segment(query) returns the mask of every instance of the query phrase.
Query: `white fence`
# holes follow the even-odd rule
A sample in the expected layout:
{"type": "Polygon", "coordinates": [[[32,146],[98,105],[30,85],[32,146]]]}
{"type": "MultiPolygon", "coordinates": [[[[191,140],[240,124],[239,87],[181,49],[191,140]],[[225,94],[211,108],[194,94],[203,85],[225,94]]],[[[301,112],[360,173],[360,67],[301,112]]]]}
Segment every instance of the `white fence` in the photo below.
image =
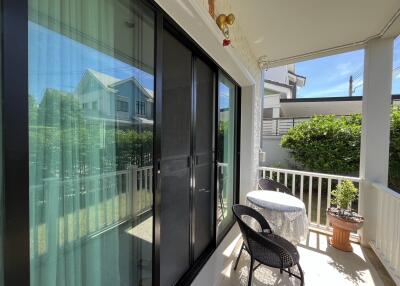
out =
{"type": "MultiPolygon", "coordinates": [[[[311,117],[303,117],[287,118],[282,117],[278,118],[264,118],[262,121],[262,136],[281,136],[287,134],[290,129],[295,126],[301,123],[309,120],[313,118],[311,117]]],[[[347,117],[349,115],[336,115],[337,118],[343,117],[347,117]]]]}
{"type": "Polygon", "coordinates": [[[377,184],[373,184],[376,194],[377,222],[375,236],[375,240],[370,243],[375,252],[390,274],[397,285],[400,285],[400,194],[382,185],[377,184]]]}
{"type": "Polygon", "coordinates": [[[288,130],[298,124],[308,120],[311,118],[309,117],[306,117],[302,118],[273,118],[263,119],[262,124],[263,136],[279,136],[287,134],[288,130]]]}
{"type": "MultiPolygon", "coordinates": [[[[270,178],[282,183],[292,190],[292,194],[304,202],[306,206],[308,218],[311,226],[323,229],[329,229],[327,220],[326,219],[326,210],[331,204],[331,191],[335,188],[337,184],[344,180],[350,180],[355,183],[357,189],[359,186],[360,179],[356,177],[343,176],[337,175],[309,172],[294,170],[269,167],[259,167],[259,178],[270,178]]],[[[353,209],[358,210],[358,201],[351,205],[353,209]]]]}

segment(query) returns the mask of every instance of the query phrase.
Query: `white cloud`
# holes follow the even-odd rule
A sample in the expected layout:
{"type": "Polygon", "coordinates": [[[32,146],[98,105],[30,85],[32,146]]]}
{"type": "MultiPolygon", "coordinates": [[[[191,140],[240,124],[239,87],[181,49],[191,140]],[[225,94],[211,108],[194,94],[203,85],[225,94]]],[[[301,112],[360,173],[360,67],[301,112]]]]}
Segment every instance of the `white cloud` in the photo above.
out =
{"type": "Polygon", "coordinates": [[[347,96],[348,88],[348,84],[349,83],[345,82],[329,88],[325,89],[320,89],[320,90],[307,93],[304,93],[303,97],[326,97],[329,95],[333,95],[338,96],[342,95],[343,96],[347,96]]]}
{"type": "Polygon", "coordinates": [[[336,70],[340,73],[338,74],[342,76],[346,75],[350,75],[351,74],[353,70],[352,68],[352,64],[351,62],[347,62],[345,63],[341,63],[336,66],[336,70]]]}

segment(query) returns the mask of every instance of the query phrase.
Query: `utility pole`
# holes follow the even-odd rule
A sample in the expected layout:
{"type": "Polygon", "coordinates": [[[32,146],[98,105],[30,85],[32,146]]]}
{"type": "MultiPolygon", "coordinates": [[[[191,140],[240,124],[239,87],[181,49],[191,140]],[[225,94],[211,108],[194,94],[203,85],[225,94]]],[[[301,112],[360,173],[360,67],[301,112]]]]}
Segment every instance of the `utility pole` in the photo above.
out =
{"type": "Polygon", "coordinates": [[[349,97],[351,97],[353,93],[353,76],[351,75],[349,79],[349,97]]]}

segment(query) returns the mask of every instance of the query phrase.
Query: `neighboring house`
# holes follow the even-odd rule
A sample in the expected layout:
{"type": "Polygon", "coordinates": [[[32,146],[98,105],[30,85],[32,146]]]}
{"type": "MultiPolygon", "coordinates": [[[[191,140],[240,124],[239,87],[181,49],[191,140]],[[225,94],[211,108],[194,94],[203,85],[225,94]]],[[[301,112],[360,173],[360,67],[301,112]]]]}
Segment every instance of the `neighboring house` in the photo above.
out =
{"type": "Polygon", "coordinates": [[[120,127],[143,126],[146,128],[152,128],[153,122],[153,105],[154,99],[152,91],[145,88],[133,77],[123,80],[118,79],[94,70],[88,69],[83,76],[75,90],[83,109],[87,112],[91,112],[94,118],[97,117],[103,120],[109,120],[114,123],[116,119],[120,127]]]}
{"type": "Polygon", "coordinates": [[[264,118],[267,117],[279,117],[280,113],[280,99],[292,99],[296,98],[297,94],[297,87],[303,87],[306,82],[306,78],[303,76],[295,74],[295,64],[286,65],[269,69],[265,71],[264,94],[264,110],[263,114],[264,118]]]}

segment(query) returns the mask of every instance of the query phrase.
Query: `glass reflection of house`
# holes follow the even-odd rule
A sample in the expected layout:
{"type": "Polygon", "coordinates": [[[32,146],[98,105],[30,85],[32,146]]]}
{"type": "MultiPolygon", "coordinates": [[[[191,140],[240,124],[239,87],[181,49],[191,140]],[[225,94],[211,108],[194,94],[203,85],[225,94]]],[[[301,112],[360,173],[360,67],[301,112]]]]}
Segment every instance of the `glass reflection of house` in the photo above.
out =
{"type": "Polygon", "coordinates": [[[138,130],[143,130],[148,128],[152,128],[153,122],[153,101],[154,103],[153,91],[145,88],[133,77],[127,79],[121,80],[97,71],[91,69],[87,69],[77,86],[75,91],[86,114],[90,114],[95,118],[100,118],[105,121],[116,122],[120,128],[124,129],[133,127],[138,130]]]}

